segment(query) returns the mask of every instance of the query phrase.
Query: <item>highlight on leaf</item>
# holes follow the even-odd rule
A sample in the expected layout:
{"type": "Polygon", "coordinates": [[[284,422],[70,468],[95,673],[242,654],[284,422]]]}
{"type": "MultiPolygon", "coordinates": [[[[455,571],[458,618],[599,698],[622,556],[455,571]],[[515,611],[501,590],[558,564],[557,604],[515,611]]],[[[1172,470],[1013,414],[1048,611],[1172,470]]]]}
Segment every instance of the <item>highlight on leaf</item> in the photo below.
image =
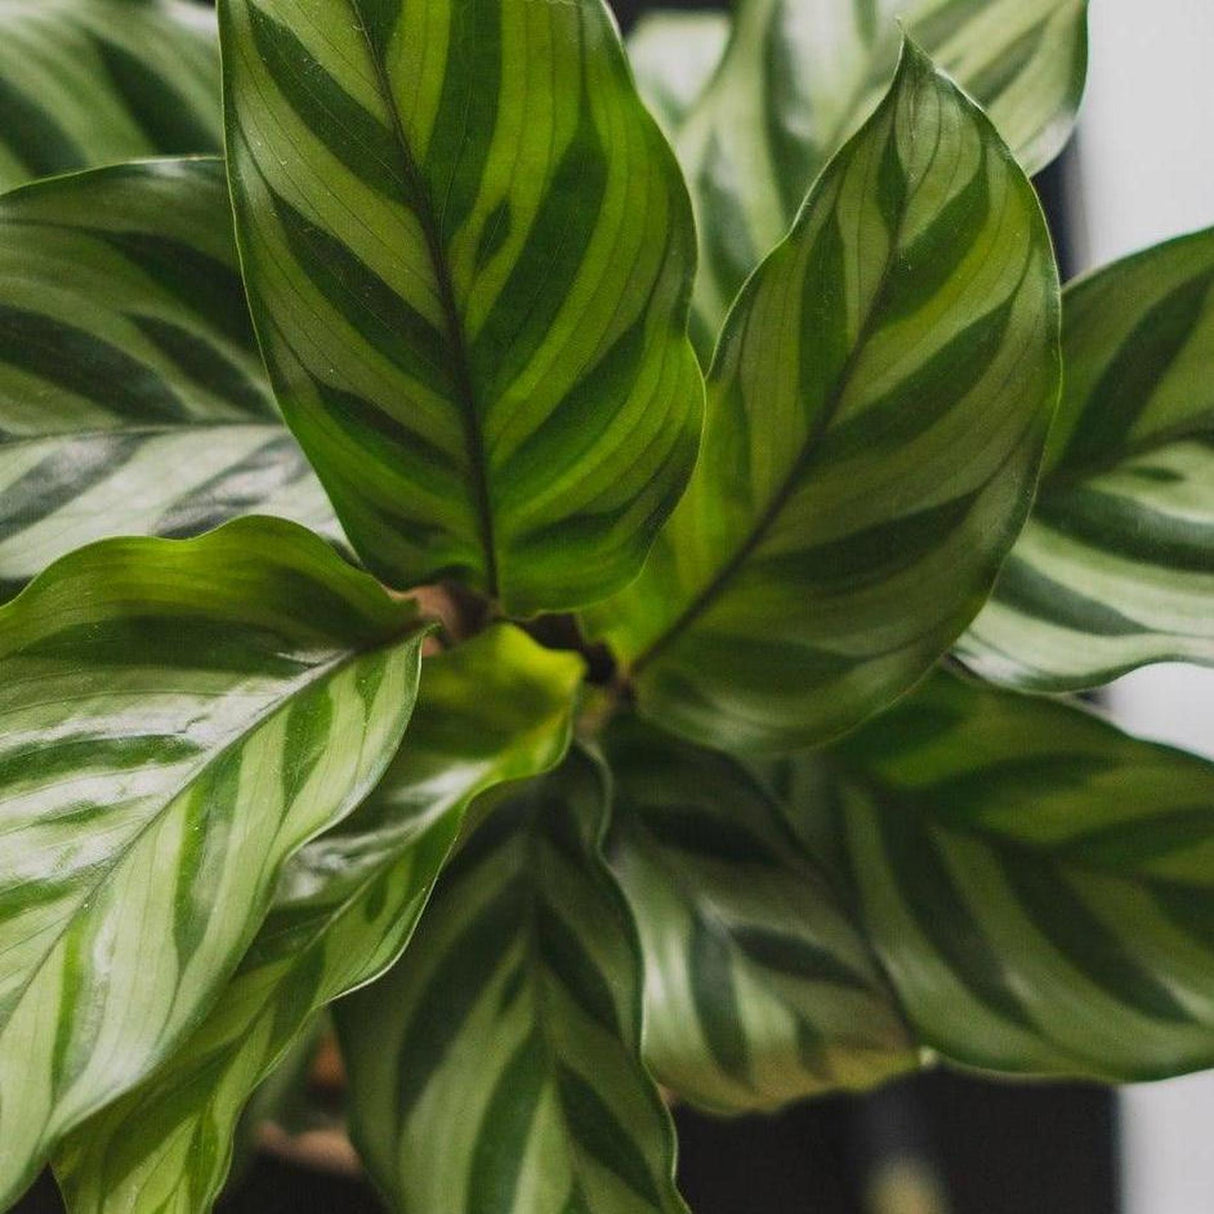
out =
{"type": "Polygon", "coordinates": [[[275,408],[253,337],[233,240],[230,206],[222,161],[199,158],[143,162],[83,172],[28,186],[0,197],[0,599],[10,597],[47,563],[87,543],[117,535],[146,534],[180,539],[204,532],[238,515],[261,513],[289,518],[337,540],[341,534],[322,489],[275,408]]]}
{"type": "Polygon", "coordinates": [[[0,708],[6,724],[0,754],[0,952],[5,956],[0,998],[0,1205],[16,1199],[66,1133],[148,1076],[190,1033],[236,968],[268,911],[279,871],[294,851],[357,807],[382,775],[410,719],[419,673],[421,635],[413,606],[393,600],[366,575],[349,568],[316,536],[287,522],[249,518],[194,540],[107,540],[64,557],[0,611],[0,708]]]}

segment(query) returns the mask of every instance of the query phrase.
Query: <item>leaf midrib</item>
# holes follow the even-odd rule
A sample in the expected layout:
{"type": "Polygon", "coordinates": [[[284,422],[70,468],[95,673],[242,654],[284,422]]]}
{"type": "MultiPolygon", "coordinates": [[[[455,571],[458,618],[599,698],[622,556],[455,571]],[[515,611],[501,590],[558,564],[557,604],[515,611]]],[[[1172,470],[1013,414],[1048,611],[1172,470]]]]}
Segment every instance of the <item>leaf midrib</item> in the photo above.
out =
{"type": "Polygon", "coordinates": [[[424,234],[446,325],[448,342],[453,354],[453,373],[464,426],[465,446],[469,462],[469,474],[485,561],[486,592],[495,601],[499,595],[499,574],[485,441],[481,430],[470,357],[454,287],[431,197],[409,144],[386,66],[377,54],[361,10],[362,0],[346,0],[365,44],[377,87],[388,114],[393,138],[400,152],[402,168],[417,201],[415,213],[424,234]]]}

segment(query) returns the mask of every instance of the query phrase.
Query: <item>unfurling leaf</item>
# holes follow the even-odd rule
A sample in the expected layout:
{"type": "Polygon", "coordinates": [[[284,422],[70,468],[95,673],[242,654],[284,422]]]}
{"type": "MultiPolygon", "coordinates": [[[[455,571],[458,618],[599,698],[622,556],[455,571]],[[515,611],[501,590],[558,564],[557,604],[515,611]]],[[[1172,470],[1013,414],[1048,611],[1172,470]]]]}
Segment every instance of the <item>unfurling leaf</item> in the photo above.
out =
{"type": "Polygon", "coordinates": [[[985,117],[911,45],[886,102],[819,179],[791,233],[754,274],[731,313],[709,377],[709,405],[703,449],[691,484],[636,583],[587,615],[591,630],[606,638],[635,676],[642,713],[696,741],[731,749],[787,750],[824,741],[879,711],[921,677],[977,613],[1027,514],[1059,381],[1058,286],[1049,238],[1034,192],[985,117]]]}
{"type": "Polygon", "coordinates": [[[606,749],[618,787],[611,859],[636,918],[646,958],[645,1058],[658,1078],[683,1098],[719,1111],[762,1110],[831,1090],[872,1086],[916,1064],[916,1055],[887,986],[864,939],[824,871],[796,849],[774,801],[731,759],[670,739],[633,721],[614,728],[606,749]]]}
{"type": "Polygon", "coordinates": [[[25,187],[0,199],[0,598],[8,598],[49,562],[85,543],[118,535],[149,534],[180,539],[246,513],[286,516],[334,538],[341,535],[323,490],[276,412],[258,355],[239,274],[223,165],[219,160],[194,159],[143,163],[96,170],[25,187]]]}
{"type": "Polygon", "coordinates": [[[667,1114],[640,1061],[641,963],[632,920],[597,850],[607,808],[605,772],[579,751],[561,769],[496,809],[449,868],[404,958],[385,978],[338,1005],[337,1020],[351,1081],[353,1136],[373,1177],[402,1214],[495,1210],[507,1214],[681,1214],[684,1208],[672,1184],[674,1140],[667,1114]]]}
{"type": "Polygon", "coordinates": [[[958,655],[982,677],[1028,690],[1056,692],[1091,687],[1152,661],[1183,660],[1214,664],[1214,254],[1214,229],[1176,240],[1128,258],[1069,288],[1064,295],[1063,334],[1065,386],[1034,514],[1004,567],[991,600],[958,645],[958,655]]]}
{"type": "Polygon", "coordinates": [[[108,540],[61,559],[0,612],[0,710],[5,724],[0,750],[0,1106],[0,1207],[16,1198],[64,1134],[141,1081],[193,1031],[235,969],[268,910],[282,863],[305,842],[355,808],[378,780],[401,740],[416,695],[421,643],[415,611],[342,562],[320,539],[286,521],[248,518],[194,540],[108,540]]]}
{"type": "Polygon", "coordinates": [[[673,156],[635,91],[613,23],[601,1],[455,0],[421,5],[353,0],[222,0],[230,171],[253,315],[284,414],[316,468],[359,555],[394,586],[453,576],[488,594],[514,615],[579,606],[604,597],[633,578],[686,481],[698,442],[703,384],[684,330],[696,243],[689,202],[673,156]]]}
{"type": "Polygon", "coordinates": [[[535,776],[560,760],[568,743],[581,663],[574,655],[547,652],[518,630],[502,624],[448,653],[425,659],[416,711],[401,749],[370,798],[345,823],[306,846],[288,863],[272,910],[236,974],[198,1030],[150,1080],[76,1130],[55,1158],[55,1172],[73,1214],[114,1214],[145,1206],[169,1214],[197,1214],[210,1208],[227,1171],[236,1123],[249,1096],[323,1005],[376,977],[404,949],[473,797],[501,782],[535,776]]]}

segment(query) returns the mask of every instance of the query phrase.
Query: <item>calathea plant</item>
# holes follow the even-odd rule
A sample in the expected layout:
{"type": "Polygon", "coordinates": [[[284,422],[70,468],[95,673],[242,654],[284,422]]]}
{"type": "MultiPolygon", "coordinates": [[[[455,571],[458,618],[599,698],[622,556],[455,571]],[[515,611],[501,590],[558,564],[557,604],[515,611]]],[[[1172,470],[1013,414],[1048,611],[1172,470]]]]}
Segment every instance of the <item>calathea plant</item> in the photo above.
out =
{"type": "Polygon", "coordinates": [[[167,0],[1,0],[0,24],[0,315],[0,929],[0,1204],[11,1205],[48,1161],[72,1212],[205,1211],[223,1186],[242,1109],[330,1006],[348,1072],[349,1128],[367,1169],[393,1207],[422,1214],[677,1211],[672,1130],[659,1089],[722,1113],[766,1108],[939,1061],[1006,1072],[1143,1080],[1214,1063],[1214,769],[1200,759],[1128,737],[1062,696],[1156,659],[1214,659],[1213,233],[1201,233],[1134,257],[1063,291],[1028,177],[1060,148],[1079,102],[1085,54],[1083,0],[743,0],[734,18],[656,18],[638,32],[634,75],[602,0],[220,0],[219,50],[205,10],[167,0]]]}

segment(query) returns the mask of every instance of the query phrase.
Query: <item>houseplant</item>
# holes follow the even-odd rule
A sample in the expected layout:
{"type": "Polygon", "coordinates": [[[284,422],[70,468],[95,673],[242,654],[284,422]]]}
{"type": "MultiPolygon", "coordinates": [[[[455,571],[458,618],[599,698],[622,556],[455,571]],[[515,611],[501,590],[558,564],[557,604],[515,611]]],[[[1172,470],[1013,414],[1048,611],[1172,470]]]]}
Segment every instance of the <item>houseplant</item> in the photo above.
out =
{"type": "Polygon", "coordinates": [[[71,1210],[206,1210],[222,1185],[242,1108],[331,1004],[348,1070],[351,1136],[391,1205],[415,1211],[677,1211],[670,1124],[655,1079],[677,1097],[728,1113],[871,1084],[925,1062],[1122,1081],[1179,1073],[1214,1063],[1210,765],[1129,737],[1062,697],[1151,660],[1210,660],[1213,519],[1209,390],[1214,234],[1153,249],[1062,292],[1028,177],[1061,147],[1082,91],[1085,6],[1076,0],[746,1],[725,47],[715,17],[648,27],[633,77],[601,0],[224,0],[221,125],[216,51],[197,8],[134,0],[4,4],[7,185],[0,203],[0,581],[0,714],[0,1193],[8,1206],[49,1159],[71,1210]]]}

